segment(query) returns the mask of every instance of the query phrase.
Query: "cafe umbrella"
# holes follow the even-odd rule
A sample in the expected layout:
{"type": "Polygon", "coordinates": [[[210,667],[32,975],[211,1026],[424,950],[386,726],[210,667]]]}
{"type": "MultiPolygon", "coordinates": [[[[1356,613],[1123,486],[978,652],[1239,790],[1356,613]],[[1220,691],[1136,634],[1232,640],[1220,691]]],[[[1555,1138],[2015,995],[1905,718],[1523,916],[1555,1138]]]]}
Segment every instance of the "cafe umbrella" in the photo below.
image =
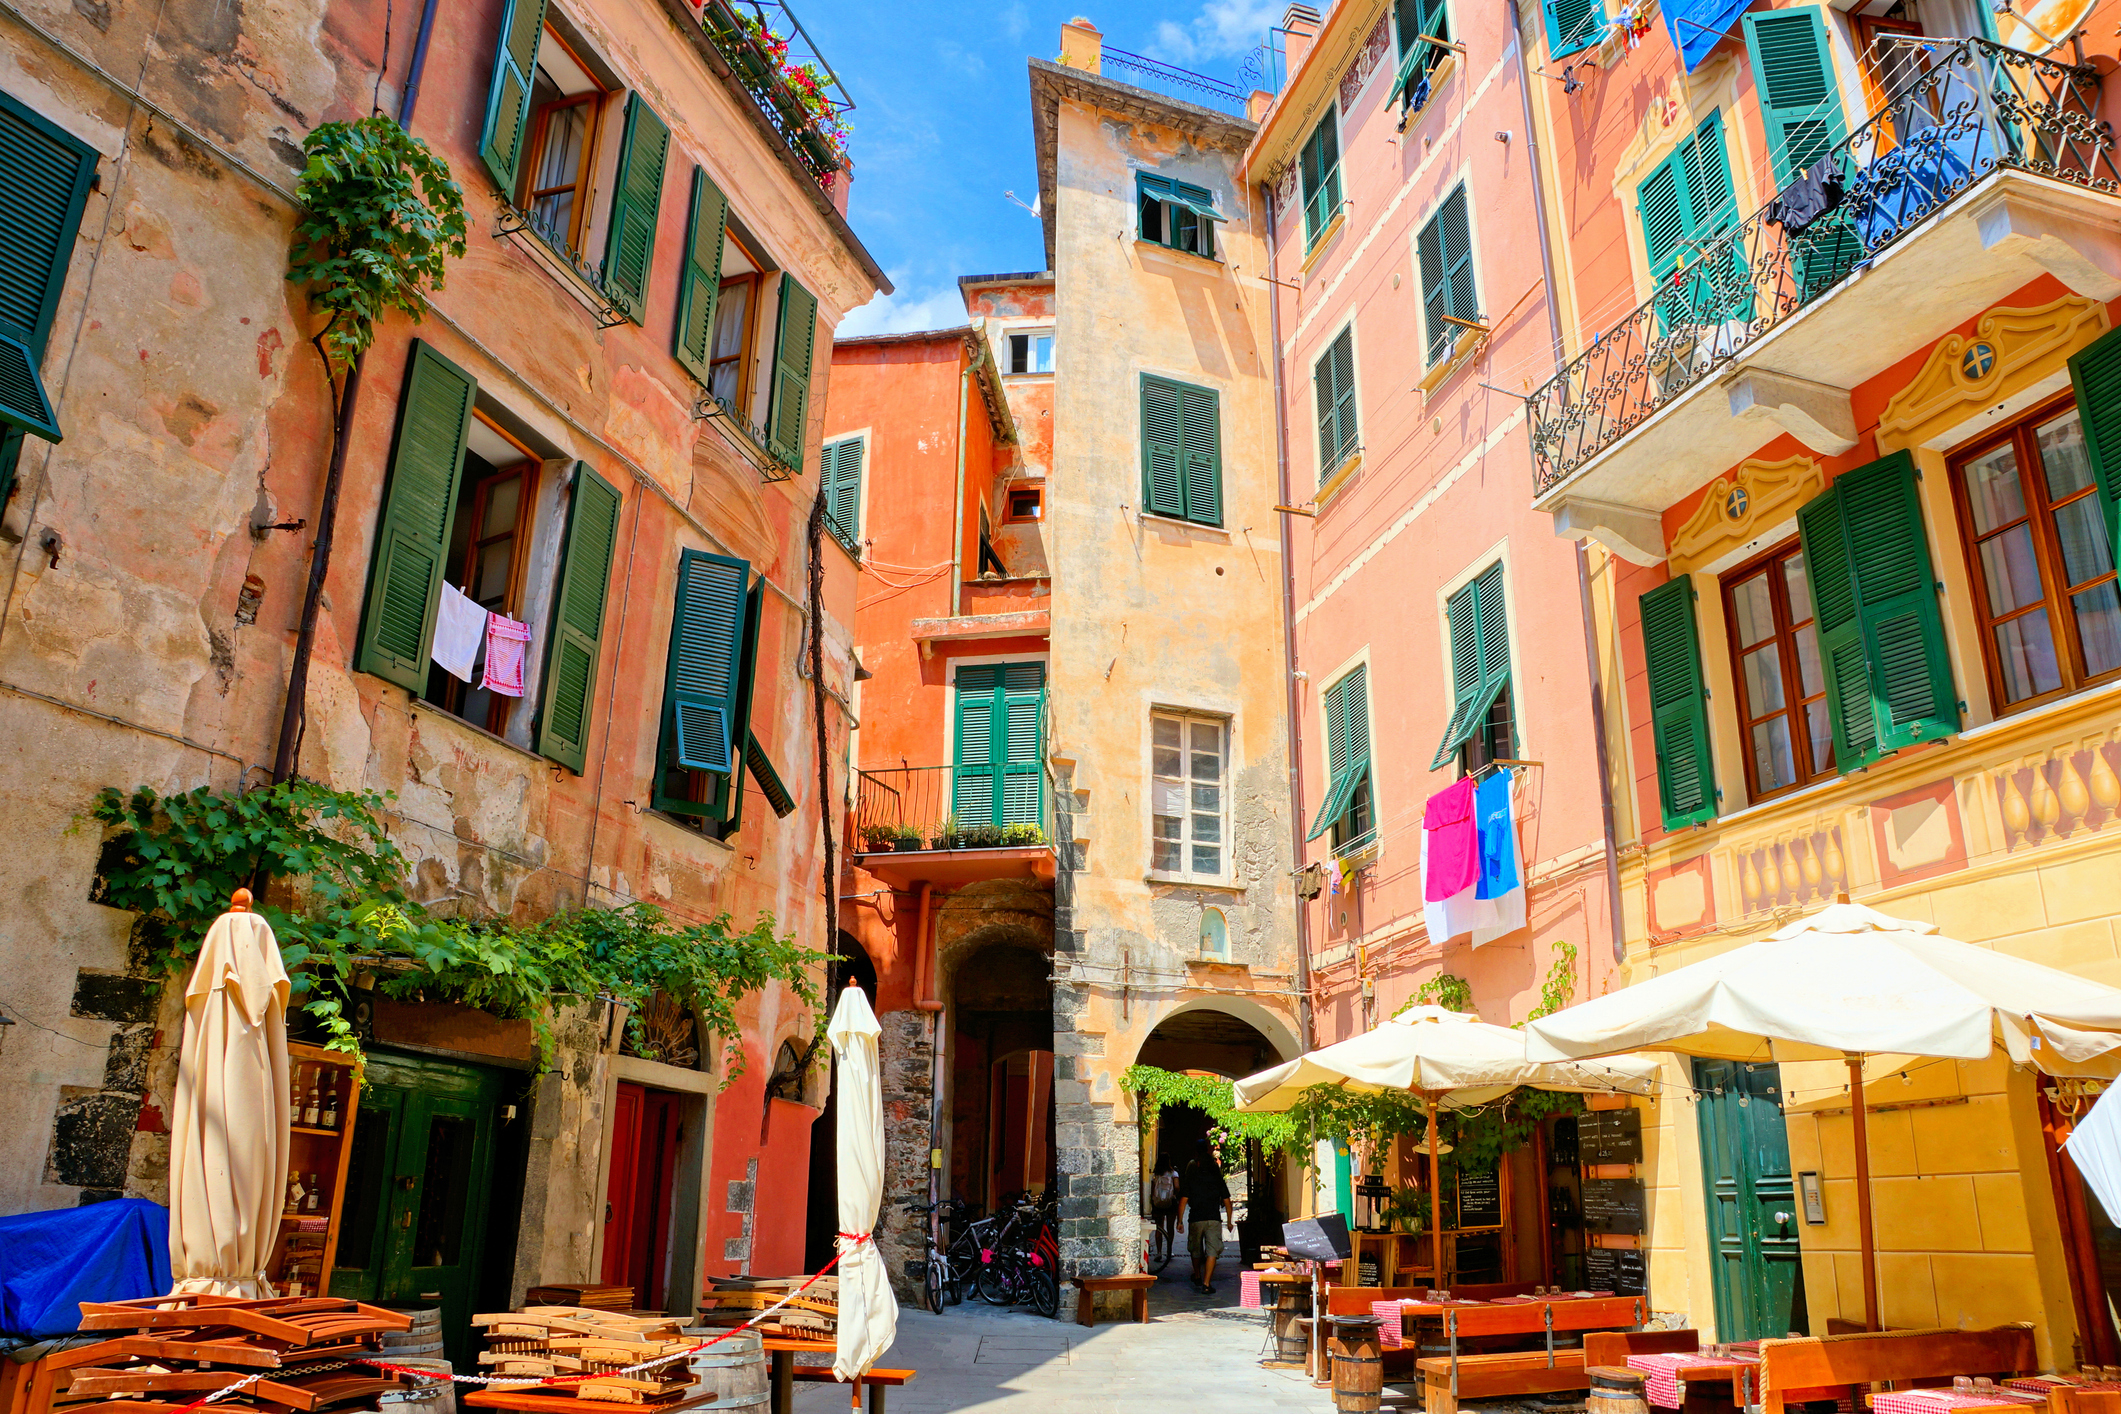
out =
{"type": "Polygon", "coordinates": [[[1843,1060],[1848,1067],[1866,1326],[1879,1328],[1862,1060],[1871,1054],[1984,1060],[2000,1042],[2011,1061],[2063,1076],[2111,1076],[2121,1071],[2121,990],[1992,950],[1948,939],[1933,924],[1903,920],[1846,901],[1846,897],[1759,940],[1529,1022],[1524,1031],[1525,1054],[1534,1062],[1583,1062],[1623,1052],[1665,1050],[1692,1057],[1760,1062],[1843,1060]]]}
{"type": "MultiPolygon", "coordinates": [[[[1436,1118],[1439,1107],[1468,1108],[1494,1101],[1518,1088],[1597,1093],[1650,1093],[1655,1087],[1657,1063],[1638,1057],[1615,1055],[1592,1061],[1531,1062],[1526,1059],[1523,1036],[1516,1030],[1487,1023],[1467,1014],[1424,1004],[1408,1008],[1371,1030],[1235,1082],[1236,1109],[1246,1112],[1279,1112],[1291,1109],[1312,1086],[1331,1085],[1359,1093],[1411,1092],[1421,1094],[1428,1108],[1428,1154],[1431,1202],[1441,1190],[1436,1118]]],[[[1432,1268],[1436,1284],[1443,1284],[1441,1213],[1433,1208],[1430,1221],[1432,1268]]]]}
{"type": "Polygon", "coordinates": [[[873,1234],[882,1197],[884,1145],[879,1066],[879,1025],[861,987],[850,985],[841,992],[826,1033],[837,1058],[837,1214],[839,1225],[839,1287],[834,1374],[842,1382],[868,1371],[894,1340],[898,1309],[873,1234]]]}

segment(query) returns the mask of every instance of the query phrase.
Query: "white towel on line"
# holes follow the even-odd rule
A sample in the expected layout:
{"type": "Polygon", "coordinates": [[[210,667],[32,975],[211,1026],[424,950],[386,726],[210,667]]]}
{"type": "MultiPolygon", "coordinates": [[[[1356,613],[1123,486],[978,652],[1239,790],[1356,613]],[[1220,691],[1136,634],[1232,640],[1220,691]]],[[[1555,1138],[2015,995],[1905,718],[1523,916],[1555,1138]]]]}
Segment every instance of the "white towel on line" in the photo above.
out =
{"type": "Polygon", "coordinates": [[[442,586],[431,652],[431,660],[462,681],[471,683],[478,652],[484,641],[488,623],[488,611],[456,587],[445,581],[442,586]]]}

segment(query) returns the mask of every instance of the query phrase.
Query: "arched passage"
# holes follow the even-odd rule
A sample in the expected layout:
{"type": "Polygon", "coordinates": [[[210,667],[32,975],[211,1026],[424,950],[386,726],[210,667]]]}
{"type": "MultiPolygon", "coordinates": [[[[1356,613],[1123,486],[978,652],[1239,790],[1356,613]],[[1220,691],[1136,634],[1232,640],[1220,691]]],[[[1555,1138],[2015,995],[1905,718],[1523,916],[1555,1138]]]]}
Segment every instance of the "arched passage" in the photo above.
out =
{"type": "Polygon", "coordinates": [[[1003,934],[984,941],[969,939],[957,952],[946,991],[949,1040],[947,1053],[948,1189],[991,1212],[1003,1197],[1023,1191],[1043,1192],[1051,1183],[1054,1158],[1052,1139],[1053,1022],[1049,956],[1029,939],[1003,934]]]}

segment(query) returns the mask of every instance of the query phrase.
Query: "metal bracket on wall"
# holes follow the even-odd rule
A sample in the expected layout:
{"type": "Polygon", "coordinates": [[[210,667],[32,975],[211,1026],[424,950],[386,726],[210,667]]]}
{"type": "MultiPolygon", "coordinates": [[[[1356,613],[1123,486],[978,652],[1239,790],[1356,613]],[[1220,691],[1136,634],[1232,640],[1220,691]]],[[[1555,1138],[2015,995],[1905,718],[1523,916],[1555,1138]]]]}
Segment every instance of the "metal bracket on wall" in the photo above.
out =
{"type": "Polygon", "coordinates": [[[543,230],[530,214],[512,205],[503,204],[496,219],[495,238],[509,240],[550,273],[579,302],[595,316],[599,330],[629,322],[630,315],[604,288],[602,272],[582,259],[563,240],[543,230]]]}

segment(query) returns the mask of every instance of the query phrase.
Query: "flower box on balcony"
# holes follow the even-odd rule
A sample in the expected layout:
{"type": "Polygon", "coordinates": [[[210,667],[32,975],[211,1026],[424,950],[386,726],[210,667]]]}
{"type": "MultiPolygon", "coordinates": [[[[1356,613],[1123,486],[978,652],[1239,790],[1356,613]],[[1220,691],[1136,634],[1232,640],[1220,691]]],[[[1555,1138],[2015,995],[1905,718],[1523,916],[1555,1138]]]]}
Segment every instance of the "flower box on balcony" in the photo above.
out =
{"type": "Polygon", "coordinates": [[[830,142],[813,128],[805,127],[798,132],[797,141],[799,146],[821,174],[839,171],[841,164],[830,142]]]}

